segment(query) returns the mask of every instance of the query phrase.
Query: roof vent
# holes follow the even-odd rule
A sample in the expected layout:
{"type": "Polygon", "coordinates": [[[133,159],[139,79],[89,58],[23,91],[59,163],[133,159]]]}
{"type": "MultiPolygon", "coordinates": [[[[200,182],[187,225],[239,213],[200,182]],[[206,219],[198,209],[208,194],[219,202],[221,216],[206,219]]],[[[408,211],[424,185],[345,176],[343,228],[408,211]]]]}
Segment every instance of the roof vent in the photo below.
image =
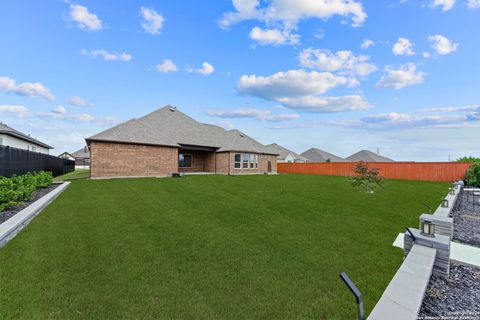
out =
{"type": "Polygon", "coordinates": [[[238,134],[242,137],[246,136],[242,133],[238,134]]]}
{"type": "Polygon", "coordinates": [[[170,107],[169,110],[173,112],[177,111],[176,110],[176,107],[170,107]]]}

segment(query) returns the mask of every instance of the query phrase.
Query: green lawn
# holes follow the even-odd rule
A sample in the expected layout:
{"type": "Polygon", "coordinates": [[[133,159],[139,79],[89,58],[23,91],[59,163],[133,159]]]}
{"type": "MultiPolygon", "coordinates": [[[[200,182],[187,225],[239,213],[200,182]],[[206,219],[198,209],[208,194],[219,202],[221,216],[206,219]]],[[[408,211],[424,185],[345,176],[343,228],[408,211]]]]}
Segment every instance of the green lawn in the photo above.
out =
{"type": "Polygon", "coordinates": [[[78,169],[76,170],[63,175],[57,177],[56,176],[54,180],[57,181],[66,181],[80,179],[85,179],[90,177],[90,170],[88,169],[78,169]]]}
{"type": "Polygon", "coordinates": [[[350,187],[346,178],[309,175],[245,176],[234,177],[211,175],[180,178],[146,179],[77,180],[20,234],[0,251],[0,319],[285,319],[354,319],[356,314],[354,299],[337,274],[345,270],[363,293],[367,311],[371,310],[402,261],[403,251],[391,246],[396,236],[406,226],[417,226],[420,213],[424,210],[422,202],[435,206],[439,203],[441,193],[447,193],[448,184],[427,182],[387,181],[385,188],[372,195],[358,192],[350,187]]]}

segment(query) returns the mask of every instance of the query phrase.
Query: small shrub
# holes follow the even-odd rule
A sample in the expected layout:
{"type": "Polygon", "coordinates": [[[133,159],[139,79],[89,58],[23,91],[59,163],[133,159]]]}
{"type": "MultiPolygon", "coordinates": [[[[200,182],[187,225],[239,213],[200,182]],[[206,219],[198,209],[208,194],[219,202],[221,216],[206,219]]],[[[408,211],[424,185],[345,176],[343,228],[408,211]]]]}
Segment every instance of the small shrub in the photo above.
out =
{"type": "Polygon", "coordinates": [[[364,192],[373,193],[375,189],[383,185],[383,179],[380,175],[380,171],[378,168],[374,168],[370,169],[367,164],[360,160],[354,167],[354,171],[356,175],[350,178],[351,183],[352,187],[357,188],[364,192]]]}
{"type": "Polygon", "coordinates": [[[14,206],[23,201],[30,200],[34,192],[39,188],[44,188],[49,186],[53,183],[53,178],[51,172],[40,172],[36,173],[29,173],[18,176],[13,176],[10,178],[0,177],[0,212],[10,207],[14,206]]]}
{"type": "Polygon", "coordinates": [[[466,183],[469,185],[473,186],[480,187],[480,163],[475,163],[475,164],[471,166],[467,172],[466,177],[466,183]]]}
{"type": "Polygon", "coordinates": [[[36,186],[39,188],[45,188],[50,186],[53,182],[53,177],[51,173],[50,172],[46,172],[42,171],[40,172],[39,172],[35,175],[36,181],[36,186]]]}

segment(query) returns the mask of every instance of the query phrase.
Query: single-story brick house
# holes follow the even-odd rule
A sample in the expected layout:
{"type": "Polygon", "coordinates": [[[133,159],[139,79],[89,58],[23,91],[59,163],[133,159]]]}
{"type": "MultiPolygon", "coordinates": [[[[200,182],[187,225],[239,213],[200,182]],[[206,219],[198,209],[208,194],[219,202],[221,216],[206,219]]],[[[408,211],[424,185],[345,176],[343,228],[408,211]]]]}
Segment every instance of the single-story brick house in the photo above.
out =
{"type": "Polygon", "coordinates": [[[174,173],[191,172],[216,173],[229,175],[261,173],[277,173],[277,154],[273,152],[267,147],[237,130],[226,130],[218,126],[200,123],[186,115],[174,107],[166,106],[140,118],[127,121],[86,139],[90,152],[91,178],[121,177],[139,177],[168,176],[174,173]]]}

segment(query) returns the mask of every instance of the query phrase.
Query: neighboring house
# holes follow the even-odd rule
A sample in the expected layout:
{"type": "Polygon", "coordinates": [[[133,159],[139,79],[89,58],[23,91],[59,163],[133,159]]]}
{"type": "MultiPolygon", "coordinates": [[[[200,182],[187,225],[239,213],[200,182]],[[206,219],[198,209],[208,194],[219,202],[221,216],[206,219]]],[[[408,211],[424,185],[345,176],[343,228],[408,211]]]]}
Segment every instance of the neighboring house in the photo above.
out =
{"type": "Polygon", "coordinates": [[[275,143],[266,146],[268,149],[274,153],[278,153],[277,162],[291,162],[289,163],[298,162],[306,162],[309,160],[308,159],[286,148],[275,143]]]}
{"type": "Polygon", "coordinates": [[[89,169],[90,167],[90,152],[87,146],[84,146],[84,147],[78,150],[71,155],[74,157],[75,163],[75,168],[78,169],[89,169]]]}
{"type": "Polygon", "coordinates": [[[5,124],[0,122],[0,145],[8,146],[16,148],[45,154],[49,154],[50,149],[54,148],[34,138],[29,135],[25,134],[10,127],[5,124]]]}
{"type": "Polygon", "coordinates": [[[174,107],[166,106],[140,118],[127,121],[86,139],[91,154],[91,178],[107,177],[158,176],[165,176],[180,172],[190,172],[215,173],[231,175],[255,173],[277,173],[277,153],[272,152],[265,146],[237,130],[226,130],[217,126],[200,123],[181,112],[174,107]]]}
{"type": "Polygon", "coordinates": [[[301,155],[309,160],[309,162],[347,162],[349,161],[345,159],[325,151],[320,149],[315,148],[311,148],[302,153],[301,154],[301,155]]]}
{"type": "Polygon", "coordinates": [[[66,159],[74,161],[75,159],[73,155],[67,152],[64,152],[57,157],[61,158],[66,159]]]}
{"type": "Polygon", "coordinates": [[[368,150],[362,150],[346,158],[348,161],[355,162],[363,161],[366,162],[393,162],[395,161],[391,159],[380,155],[368,150]]]}

